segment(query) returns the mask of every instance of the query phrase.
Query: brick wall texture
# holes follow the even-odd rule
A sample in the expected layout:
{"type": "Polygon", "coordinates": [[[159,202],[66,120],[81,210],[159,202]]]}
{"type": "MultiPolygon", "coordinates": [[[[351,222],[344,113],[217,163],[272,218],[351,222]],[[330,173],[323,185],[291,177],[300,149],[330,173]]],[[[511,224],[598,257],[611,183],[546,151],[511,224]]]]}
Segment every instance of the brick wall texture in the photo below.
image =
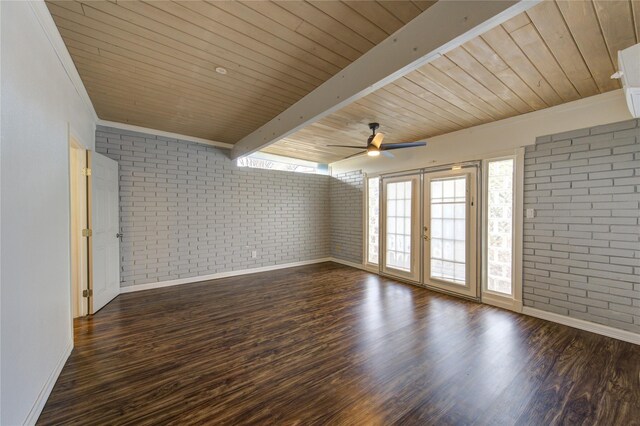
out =
{"type": "Polygon", "coordinates": [[[527,147],[525,157],[525,208],[535,209],[537,215],[531,219],[525,218],[524,233],[524,304],[538,309],[640,333],[640,119],[537,138],[535,146],[527,147]]]}
{"type": "Polygon", "coordinates": [[[330,177],[237,167],[224,151],[209,146],[151,135],[99,126],[96,132],[96,151],[119,162],[120,198],[120,224],[124,237],[121,246],[121,286],[125,286],[193,277],[211,274],[322,258],[330,256],[330,177]],[[253,249],[258,253],[252,258],[253,249]]]}
{"type": "Polygon", "coordinates": [[[330,185],[330,212],[331,230],[331,256],[340,259],[356,263],[362,263],[363,251],[363,204],[364,176],[361,171],[350,171],[332,177],[330,185]]]}

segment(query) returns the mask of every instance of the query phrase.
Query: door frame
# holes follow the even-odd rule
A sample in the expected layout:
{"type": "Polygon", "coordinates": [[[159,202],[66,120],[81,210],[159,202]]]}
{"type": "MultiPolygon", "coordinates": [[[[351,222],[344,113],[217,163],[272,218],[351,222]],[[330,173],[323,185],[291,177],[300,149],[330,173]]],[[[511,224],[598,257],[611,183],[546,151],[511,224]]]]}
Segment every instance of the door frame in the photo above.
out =
{"type": "Polygon", "coordinates": [[[378,265],[380,274],[416,284],[421,284],[422,264],[422,244],[420,244],[420,231],[422,210],[422,206],[420,202],[420,195],[422,191],[422,176],[418,173],[406,173],[404,174],[389,176],[380,175],[380,209],[379,234],[380,238],[379,245],[379,260],[378,265]],[[413,181],[412,190],[412,218],[418,218],[417,222],[412,219],[411,224],[412,228],[411,247],[411,263],[413,272],[409,272],[387,267],[385,254],[386,250],[387,207],[386,202],[386,183],[403,182],[409,179],[413,181]]]}
{"type": "Polygon", "coordinates": [[[479,285],[481,281],[481,258],[482,250],[477,249],[481,241],[480,214],[482,210],[479,205],[481,201],[481,194],[479,190],[480,168],[478,164],[463,165],[453,165],[443,170],[423,171],[422,209],[423,208],[421,229],[426,230],[421,239],[422,243],[422,271],[421,282],[427,288],[452,294],[457,296],[475,300],[479,300],[481,296],[479,285]],[[466,203],[466,209],[467,227],[466,232],[467,240],[465,250],[465,260],[467,283],[463,286],[436,279],[430,278],[430,262],[426,259],[430,252],[430,241],[431,229],[427,228],[431,218],[429,205],[430,199],[430,193],[429,182],[434,178],[452,178],[463,175],[467,176],[467,189],[469,197],[466,203]]]}
{"type": "MultiPolygon", "coordinates": [[[[514,244],[513,248],[514,252],[513,264],[514,272],[514,288],[513,297],[500,297],[481,290],[483,282],[479,284],[479,297],[472,300],[518,312],[522,312],[523,276],[524,263],[523,258],[523,225],[524,205],[523,199],[524,189],[524,146],[513,149],[493,152],[483,155],[481,159],[464,161],[455,163],[435,164],[425,164],[421,167],[412,169],[381,171],[376,171],[365,173],[366,177],[375,177],[386,178],[433,171],[448,170],[455,166],[464,168],[473,165],[481,170],[476,182],[478,189],[478,208],[480,216],[478,220],[478,237],[483,249],[478,251],[477,262],[478,269],[477,274],[478,280],[483,281],[485,252],[485,237],[482,230],[486,227],[485,207],[486,183],[484,176],[487,161],[502,158],[512,157],[516,159],[514,182],[514,244]]],[[[392,278],[412,284],[424,287],[423,282],[415,282],[394,276],[392,278]]],[[[375,268],[365,268],[380,275],[386,276],[377,264],[375,268]]],[[[363,205],[365,207],[362,219],[366,218],[367,197],[365,196],[363,205]]],[[[445,293],[450,293],[445,290],[433,288],[431,290],[445,293]]],[[[382,256],[382,244],[379,245],[380,251],[379,255],[382,256]]],[[[367,235],[365,226],[362,235],[367,235]]],[[[384,220],[380,217],[381,227],[384,220]]],[[[466,298],[457,294],[456,297],[466,298]]],[[[381,236],[384,230],[380,229],[381,236]]],[[[382,208],[379,212],[382,216],[382,208]]]]}
{"type": "Polygon", "coordinates": [[[68,180],[69,226],[69,295],[70,301],[69,312],[71,332],[72,337],[74,318],[88,315],[90,311],[86,298],[83,293],[89,288],[91,278],[89,272],[90,264],[88,239],[82,235],[82,230],[88,228],[89,183],[85,171],[90,167],[86,162],[91,148],[69,122],[67,126],[68,142],[68,180]],[[76,182],[79,199],[73,199],[72,184],[72,175],[76,173],[81,176],[76,182]],[[74,209],[78,208],[80,204],[80,219],[78,224],[74,224],[74,209]],[[74,274],[78,274],[83,278],[76,289],[74,283],[74,274]],[[71,160],[72,155],[77,155],[81,161],[74,165],[71,160]],[[78,316],[73,315],[76,311],[74,304],[78,306],[78,316]],[[74,239],[78,249],[74,251],[74,239]]]}

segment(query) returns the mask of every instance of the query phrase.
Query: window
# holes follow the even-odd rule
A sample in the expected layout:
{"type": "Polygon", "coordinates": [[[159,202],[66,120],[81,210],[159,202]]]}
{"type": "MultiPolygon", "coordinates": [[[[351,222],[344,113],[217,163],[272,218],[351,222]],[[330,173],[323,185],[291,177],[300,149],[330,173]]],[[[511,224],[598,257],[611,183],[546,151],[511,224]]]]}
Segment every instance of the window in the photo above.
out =
{"type": "Polygon", "coordinates": [[[374,178],[369,178],[367,185],[367,226],[367,261],[368,263],[377,265],[379,261],[379,208],[380,203],[379,196],[379,186],[380,180],[378,176],[374,178]]]}
{"type": "Polygon", "coordinates": [[[328,174],[328,165],[319,163],[286,157],[263,153],[256,153],[251,155],[237,159],[237,167],[244,167],[264,169],[314,174],[328,174]]]}
{"type": "Polygon", "coordinates": [[[466,235],[467,223],[466,212],[467,180],[466,175],[452,178],[433,179],[430,183],[431,233],[430,241],[431,247],[431,277],[457,284],[466,285],[466,235]]]}
{"type": "Polygon", "coordinates": [[[387,204],[386,245],[386,266],[403,271],[411,272],[411,266],[412,226],[411,222],[412,216],[412,180],[400,182],[391,182],[387,184],[386,199],[387,204]]]}
{"type": "Polygon", "coordinates": [[[507,295],[512,295],[513,241],[513,196],[514,174],[514,158],[489,161],[487,173],[487,221],[486,226],[487,244],[486,259],[486,288],[490,291],[507,295]]]}

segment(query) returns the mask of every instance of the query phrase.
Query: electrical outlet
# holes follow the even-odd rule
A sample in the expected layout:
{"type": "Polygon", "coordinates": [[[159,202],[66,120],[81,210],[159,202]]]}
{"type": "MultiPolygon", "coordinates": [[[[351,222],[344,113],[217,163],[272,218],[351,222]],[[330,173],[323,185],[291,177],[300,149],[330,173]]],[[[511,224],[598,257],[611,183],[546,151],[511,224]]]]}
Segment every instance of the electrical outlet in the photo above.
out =
{"type": "Polygon", "coordinates": [[[531,208],[527,208],[526,211],[526,218],[530,219],[535,217],[535,209],[531,208]]]}
{"type": "Polygon", "coordinates": [[[253,250],[252,249],[251,254],[252,259],[253,259],[257,258],[257,251],[255,250],[253,250]]]}

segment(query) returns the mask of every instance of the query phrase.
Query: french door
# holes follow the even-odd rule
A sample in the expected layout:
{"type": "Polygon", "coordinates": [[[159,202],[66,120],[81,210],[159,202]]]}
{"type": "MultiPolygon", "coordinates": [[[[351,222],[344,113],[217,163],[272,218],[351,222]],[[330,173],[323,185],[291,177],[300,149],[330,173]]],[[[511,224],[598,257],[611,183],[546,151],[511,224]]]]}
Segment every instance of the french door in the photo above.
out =
{"type": "Polygon", "coordinates": [[[422,230],[423,252],[423,285],[473,298],[478,297],[477,280],[477,193],[476,185],[477,167],[467,167],[469,168],[423,173],[423,225],[422,230]]]}
{"type": "Polygon", "coordinates": [[[416,282],[420,281],[420,175],[411,175],[383,178],[381,202],[382,212],[381,228],[380,267],[382,273],[416,282]]]}

